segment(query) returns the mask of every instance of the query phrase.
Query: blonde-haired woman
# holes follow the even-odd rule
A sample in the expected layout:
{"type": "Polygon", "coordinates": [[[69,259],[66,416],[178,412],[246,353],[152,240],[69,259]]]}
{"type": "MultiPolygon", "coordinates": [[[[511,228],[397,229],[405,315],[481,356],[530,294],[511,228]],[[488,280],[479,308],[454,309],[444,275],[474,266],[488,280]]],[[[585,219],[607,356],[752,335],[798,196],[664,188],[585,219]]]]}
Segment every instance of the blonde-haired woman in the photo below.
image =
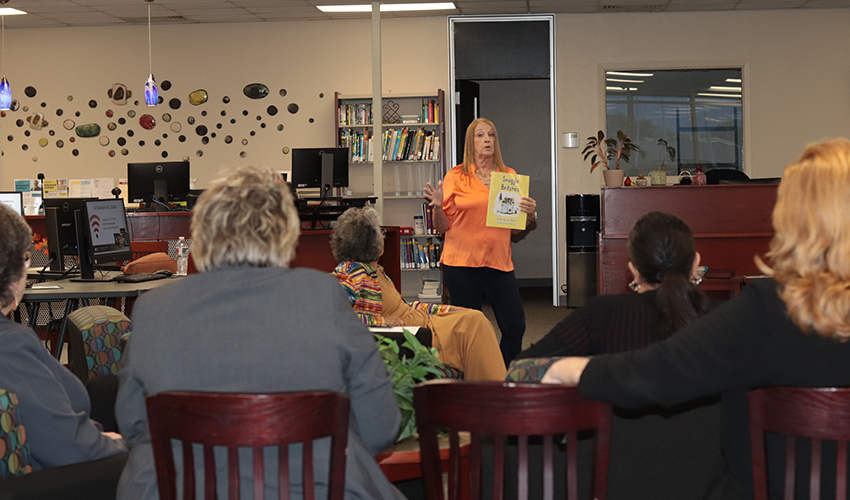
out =
{"type": "MultiPolygon", "coordinates": [[[[425,187],[425,198],[434,209],[434,220],[437,231],[446,236],[441,261],[451,304],[481,310],[483,296],[493,308],[501,334],[500,349],[506,365],[520,353],[525,329],[525,317],[515,277],[511,254],[511,229],[486,226],[491,172],[517,173],[514,169],[506,166],[502,159],[495,125],[485,117],[473,121],[466,131],[463,163],[451,169],[436,188],[429,183],[425,187]]],[[[519,206],[520,211],[527,213],[529,223],[537,220],[536,201],[529,197],[522,197],[519,206]]]]}
{"type": "MultiPolygon", "coordinates": [[[[346,499],[404,499],[400,492],[385,479],[373,457],[394,443],[400,420],[391,382],[371,334],[355,315],[334,277],[311,269],[287,268],[295,252],[300,223],[288,186],[268,167],[240,167],[219,179],[199,198],[192,220],[192,254],[200,272],[147,293],[137,301],[133,312],[134,332],[128,347],[128,362],[122,369],[115,417],[132,449],[118,488],[118,499],[156,499],[158,494],[145,405],[145,396],[171,390],[242,392],[272,392],[314,390],[332,390],[350,395],[352,424],[349,429],[346,480],[346,499]]],[[[267,457],[266,498],[277,497],[275,474],[269,472],[278,465],[267,457]]],[[[248,461],[241,468],[242,497],[249,497],[252,483],[248,461]]],[[[319,489],[326,485],[327,464],[315,466],[319,489]]],[[[217,478],[227,479],[225,455],[221,453],[217,478]]],[[[228,493],[219,482],[218,498],[226,498],[228,493]]],[[[328,453],[320,448],[317,456],[328,453]]]]}
{"type": "MultiPolygon", "coordinates": [[[[748,427],[747,391],[758,387],[784,385],[815,386],[850,386],[850,284],[850,140],[836,139],[808,146],[798,161],[786,168],[772,216],[775,232],[765,263],[758,259],[761,268],[770,278],[754,281],[738,296],[665,341],[638,351],[587,358],[566,358],[552,365],[542,380],[578,386],[584,396],[631,408],[657,404],[667,406],[706,395],[722,393],[722,445],[727,469],[713,489],[711,498],[753,498],[748,427]]],[[[771,497],[781,498],[783,473],[769,474],[771,497]]]]}

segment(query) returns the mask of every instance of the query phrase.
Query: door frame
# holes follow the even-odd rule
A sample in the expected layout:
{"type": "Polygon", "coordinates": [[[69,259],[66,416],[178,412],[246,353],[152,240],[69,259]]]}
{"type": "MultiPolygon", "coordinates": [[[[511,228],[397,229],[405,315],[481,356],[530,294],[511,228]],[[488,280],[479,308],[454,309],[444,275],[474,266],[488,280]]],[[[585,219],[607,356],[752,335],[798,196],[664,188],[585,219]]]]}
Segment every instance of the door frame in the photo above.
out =
{"type": "Polygon", "coordinates": [[[456,88],[454,24],[458,23],[481,22],[517,22],[544,21],[549,23],[549,76],[550,110],[549,118],[550,140],[549,148],[550,156],[551,204],[551,216],[552,224],[551,228],[552,242],[551,254],[552,262],[552,295],[553,305],[558,306],[560,290],[558,284],[560,272],[558,230],[559,225],[558,214],[558,163],[556,132],[557,112],[556,90],[555,19],[554,13],[541,15],[486,16],[448,16],[449,58],[450,67],[449,82],[449,96],[447,106],[450,116],[449,121],[451,128],[451,133],[447,135],[451,142],[449,149],[451,156],[451,163],[447,166],[448,170],[459,163],[456,154],[457,144],[455,144],[457,118],[455,108],[457,100],[456,95],[456,88]]]}

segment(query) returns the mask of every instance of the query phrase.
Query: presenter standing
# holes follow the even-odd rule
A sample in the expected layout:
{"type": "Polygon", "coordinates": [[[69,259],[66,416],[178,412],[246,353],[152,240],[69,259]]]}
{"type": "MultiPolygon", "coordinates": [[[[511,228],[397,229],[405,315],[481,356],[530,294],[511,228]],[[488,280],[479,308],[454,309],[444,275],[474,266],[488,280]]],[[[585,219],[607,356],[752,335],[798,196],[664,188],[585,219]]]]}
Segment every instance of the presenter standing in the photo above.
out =
{"type": "MultiPolygon", "coordinates": [[[[441,261],[451,304],[481,310],[483,296],[493,308],[501,333],[500,349],[506,365],[520,353],[526,324],[511,257],[511,233],[521,231],[486,226],[490,181],[492,171],[516,174],[515,169],[505,166],[500,152],[496,128],[490,120],[481,117],[470,124],[466,133],[463,163],[451,169],[437,187],[427,184],[423,196],[434,209],[434,225],[438,232],[446,236],[441,261]]],[[[530,223],[537,219],[536,201],[529,197],[522,197],[519,206],[530,223]]]]}

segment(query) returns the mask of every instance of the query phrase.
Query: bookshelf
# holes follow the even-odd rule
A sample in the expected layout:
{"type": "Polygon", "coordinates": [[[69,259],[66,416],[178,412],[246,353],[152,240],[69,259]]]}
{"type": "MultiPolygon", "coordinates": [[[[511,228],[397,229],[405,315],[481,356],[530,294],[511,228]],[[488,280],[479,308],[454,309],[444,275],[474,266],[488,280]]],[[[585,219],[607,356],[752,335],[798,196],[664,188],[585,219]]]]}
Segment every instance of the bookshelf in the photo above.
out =
{"type": "MultiPolygon", "coordinates": [[[[382,196],[384,203],[383,226],[413,227],[415,215],[422,215],[424,187],[428,181],[434,185],[445,176],[446,169],[445,91],[438,89],[432,93],[410,94],[395,94],[383,96],[381,113],[374,113],[371,96],[345,96],[335,92],[335,136],[338,147],[349,147],[349,188],[353,196],[382,196]],[[374,187],[374,155],[382,154],[382,187],[374,187]],[[384,134],[376,140],[373,131],[373,122],[380,118],[384,134]]],[[[442,290],[441,268],[430,266],[426,268],[406,269],[402,272],[400,286],[403,297],[416,301],[425,281],[439,281],[442,290]]],[[[442,245],[441,238],[435,235],[404,235],[401,247],[414,241],[430,245],[435,241],[442,245]]]]}
{"type": "Polygon", "coordinates": [[[442,303],[442,275],[439,260],[442,250],[442,237],[435,235],[400,235],[401,285],[401,294],[410,301],[417,300],[423,302],[442,303]],[[423,289],[430,289],[426,294],[422,296],[423,289]]]}

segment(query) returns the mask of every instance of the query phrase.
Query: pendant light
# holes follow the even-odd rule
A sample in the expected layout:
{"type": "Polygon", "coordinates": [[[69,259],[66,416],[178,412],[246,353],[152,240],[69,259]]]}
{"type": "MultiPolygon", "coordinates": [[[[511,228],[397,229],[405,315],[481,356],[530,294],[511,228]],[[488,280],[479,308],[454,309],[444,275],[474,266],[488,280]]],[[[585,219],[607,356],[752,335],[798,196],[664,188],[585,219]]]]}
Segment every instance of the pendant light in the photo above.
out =
{"type": "Polygon", "coordinates": [[[145,105],[150,106],[156,106],[158,102],[158,90],[156,82],[152,73],[151,37],[150,5],[154,0],[145,0],[148,4],[148,29],[149,63],[149,75],[145,83],[144,92],[145,105]]]}
{"type": "Polygon", "coordinates": [[[0,110],[10,110],[12,99],[10,85],[5,76],[5,16],[0,16],[0,23],[2,23],[2,49],[2,53],[0,53],[0,74],[2,74],[2,79],[0,79],[0,110]]]}

